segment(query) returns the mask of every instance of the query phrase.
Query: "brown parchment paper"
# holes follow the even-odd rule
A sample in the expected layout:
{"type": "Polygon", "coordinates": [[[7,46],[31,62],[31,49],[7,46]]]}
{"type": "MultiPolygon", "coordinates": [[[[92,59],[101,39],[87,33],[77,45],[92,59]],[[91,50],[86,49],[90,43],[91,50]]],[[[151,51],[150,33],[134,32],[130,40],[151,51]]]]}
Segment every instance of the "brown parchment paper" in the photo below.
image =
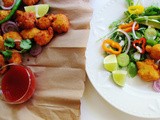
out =
{"type": "Polygon", "coordinates": [[[10,105],[3,103],[5,102],[0,101],[0,120],[80,120],[80,98],[82,97],[84,90],[84,82],[86,78],[85,67],[85,49],[89,34],[89,24],[92,13],[88,0],[41,0],[40,3],[45,3],[50,4],[50,13],[61,13],[66,14],[70,21],[70,29],[68,33],[55,36],[49,44],[43,48],[43,52],[37,57],[32,57],[28,55],[25,55],[24,62],[27,65],[32,69],[36,76],[36,81],[37,85],[35,93],[31,99],[25,103],[18,105],[10,105]]]}

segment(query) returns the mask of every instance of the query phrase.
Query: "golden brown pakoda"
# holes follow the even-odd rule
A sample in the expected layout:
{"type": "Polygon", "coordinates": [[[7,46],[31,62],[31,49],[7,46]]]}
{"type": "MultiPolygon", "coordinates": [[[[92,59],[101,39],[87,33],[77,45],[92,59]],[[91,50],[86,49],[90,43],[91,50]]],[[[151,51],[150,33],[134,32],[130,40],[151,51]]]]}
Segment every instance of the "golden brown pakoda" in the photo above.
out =
{"type": "Polygon", "coordinates": [[[0,10],[0,20],[2,20],[7,17],[10,13],[10,10],[0,10]]]}
{"type": "Polygon", "coordinates": [[[158,68],[158,64],[157,66],[154,62],[154,60],[148,59],[144,60],[146,61],[139,62],[141,61],[136,62],[138,69],[138,74],[141,78],[142,80],[150,82],[153,81],[158,80],[160,77],[160,72],[158,68]]]}
{"type": "Polygon", "coordinates": [[[53,14],[49,14],[47,15],[46,15],[48,19],[52,22],[56,19],[56,16],[53,14]]]}
{"type": "Polygon", "coordinates": [[[2,36],[0,36],[0,50],[4,50],[5,49],[4,44],[4,40],[2,36]]]}
{"type": "Polygon", "coordinates": [[[12,56],[8,61],[9,63],[13,63],[20,64],[22,63],[22,57],[20,53],[14,50],[12,52],[12,56]]]}
{"type": "Polygon", "coordinates": [[[35,27],[36,17],[35,13],[33,12],[29,12],[17,11],[16,14],[16,22],[17,22],[19,27],[23,29],[30,29],[34,27],[35,27]]]}
{"type": "Polygon", "coordinates": [[[8,68],[4,67],[6,65],[5,62],[3,55],[0,54],[0,73],[1,75],[4,74],[7,69],[8,68]]]}
{"type": "Polygon", "coordinates": [[[64,33],[68,31],[69,27],[69,21],[67,17],[68,16],[66,16],[63,14],[56,14],[54,17],[54,22],[52,22],[52,26],[54,31],[58,33],[64,33]]]}
{"type": "Polygon", "coordinates": [[[40,29],[45,30],[43,29],[47,29],[51,26],[51,22],[49,18],[44,16],[44,17],[39,18],[36,22],[36,26],[40,29]]]}
{"type": "Polygon", "coordinates": [[[21,35],[17,32],[15,31],[10,31],[10,32],[3,34],[3,39],[6,40],[7,38],[11,38],[15,41],[16,47],[19,51],[20,49],[20,42],[22,39],[21,35]]]}
{"type": "Polygon", "coordinates": [[[41,31],[37,28],[32,28],[30,29],[26,29],[21,31],[21,33],[20,33],[24,40],[25,39],[33,39],[36,34],[39,34],[37,33],[41,31]]]}
{"type": "Polygon", "coordinates": [[[2,0],[5,7],[9,7],[13,5],[14,4],[14,0],[2,0]]]}
{"type": "Polygon", "coordinates": [[[49,43],[53,37],[54,35],[54,33],[52,27],[49,27],[48,30],[40,30],[40,32],[34,36],[34,41],[41,46],[43,46],[49,43]]]}
{"type": "Polygon", "coordinates": [[[29,6],[32,5],[33,5],[39,2],[39,0],[23,0],[23,3],[29,6]]]}
{"type": "Polygon", "coordinates": [[[151,58],[155,60],[159,60],[160,58],[160,44],[157,44],[153,46],[153,47],[148,45],[146,46],[146,50],[149,54],[151,58]]]}

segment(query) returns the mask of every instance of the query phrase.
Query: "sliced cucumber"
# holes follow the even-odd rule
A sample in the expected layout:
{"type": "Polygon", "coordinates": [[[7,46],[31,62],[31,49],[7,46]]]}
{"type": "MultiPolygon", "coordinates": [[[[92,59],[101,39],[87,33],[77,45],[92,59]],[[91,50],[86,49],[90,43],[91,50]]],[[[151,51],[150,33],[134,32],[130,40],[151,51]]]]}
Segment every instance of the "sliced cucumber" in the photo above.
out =
{"type": "Polygon", "coordinates": [[[127,68],[127,70],[129,74],[132,78],[136,76],[138,71],[136,64],[134,62],[130,62],[127,68]]]}
{"type": "Polygon", "coordinates": [[[150,28],[146,29],[144,34],[146,39],[149,40],[154,40],[155,39],[157,35],[157,31],[153,28],[150,28]]]}
{"type": "Polygon", "coordinates": [[[119,66],[124,67],[128,65],[130,61],[130,59],[128,55],[129,54],[123,53],[119,54],[117,57],[117,61],[119,65],[119,66]]]}

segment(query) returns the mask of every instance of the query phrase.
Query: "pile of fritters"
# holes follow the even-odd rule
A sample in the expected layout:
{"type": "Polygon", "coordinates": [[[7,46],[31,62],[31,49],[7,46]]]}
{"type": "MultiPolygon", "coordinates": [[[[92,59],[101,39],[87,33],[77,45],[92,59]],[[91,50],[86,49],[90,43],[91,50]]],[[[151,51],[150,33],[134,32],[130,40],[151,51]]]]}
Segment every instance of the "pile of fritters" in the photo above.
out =
{"type": "MultiPolygon", "coordinates": [[[[21,64],[22,62],[22,57],[19,51],[21,50],[20,45],[21,40],[24,40],[29,39],[33,41],[37,44],[41,46],[47,45],[52,39],[54,37],[55,33],[57,34],[66,33],[69,29],[69,21],[66,15],[62,14],[53,14],[51,13],[44,16],[40,18],[36,18],[36,16],[34,12],[26,12],[19,10],[18,9],[13,17],[12,21],[16,23],[19,29],[19,31],[10,31],[6,33],[0,33],[0,50],[5,50],[4,41],[8,38],[12,38],[15,42],[16,46],[12,51],[12,57],[9,59],[5,60],[2,54],[0,54],[0,65],[1,67],[9,63],[14,63],[21,64]]],[[[0,10],[0,20],[2,20],[10,14],[11,10],[0,10]]],[[[26,5],[33,5],[38,3],[40,1],[38,0],[23,0],[23,3],[26,5]]],[[[3,0],[5,8],[11,6],[14,2],[14,0],[3,0]]],[[[3,74],[5,70],[5,68],[0,70],[0,74],[3,74]]]]}

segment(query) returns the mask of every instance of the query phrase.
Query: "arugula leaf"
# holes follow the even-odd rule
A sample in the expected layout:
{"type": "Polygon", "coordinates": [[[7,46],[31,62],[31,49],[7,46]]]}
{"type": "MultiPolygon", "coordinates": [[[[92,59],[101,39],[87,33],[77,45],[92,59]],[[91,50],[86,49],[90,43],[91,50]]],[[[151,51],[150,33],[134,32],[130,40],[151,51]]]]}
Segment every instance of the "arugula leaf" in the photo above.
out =
{"type": "Polygon", "coordinates": [[[145,11],[144,15],[149,15],[147,16],[155,15],[159,15],[160,13],[160,8],[158,7],[152,6],[150,6],[146,8],[145,11]]]}
{"type": "Polygon", "coordinates": [[[20,48],[22,48],[22,51],[26,51],[30,49],[32,47],[32,43],[31,40],[27,39],[26,40],[22,40],[20,44],[20,48]]]}
{"type": "Polygon", "coordinates": [[[4,51],[2,51],[2,53],[5,59],[10,59],[12,56],[12,51],[8,50],[4,51]]]}
{"type": "Polygon", "coordinates": [[[4,46],[11,48],[14,48],[15,44],[14,39],[10,38],[7,38],[4,43],[4,46]]]}
{"type": "Polygon", "coordinates": [[[126,0],[126,1],[128,5],[129,6],[130,6],[134,5],[134,1],[132,0],[126,0]]]}
{"type": "Polygon", "coordinates": [[[113,22],[112,22],[109,27],[109,29],[113,29],[117,27],[120,23],[122,21],[118,20],[113,22]]]}

